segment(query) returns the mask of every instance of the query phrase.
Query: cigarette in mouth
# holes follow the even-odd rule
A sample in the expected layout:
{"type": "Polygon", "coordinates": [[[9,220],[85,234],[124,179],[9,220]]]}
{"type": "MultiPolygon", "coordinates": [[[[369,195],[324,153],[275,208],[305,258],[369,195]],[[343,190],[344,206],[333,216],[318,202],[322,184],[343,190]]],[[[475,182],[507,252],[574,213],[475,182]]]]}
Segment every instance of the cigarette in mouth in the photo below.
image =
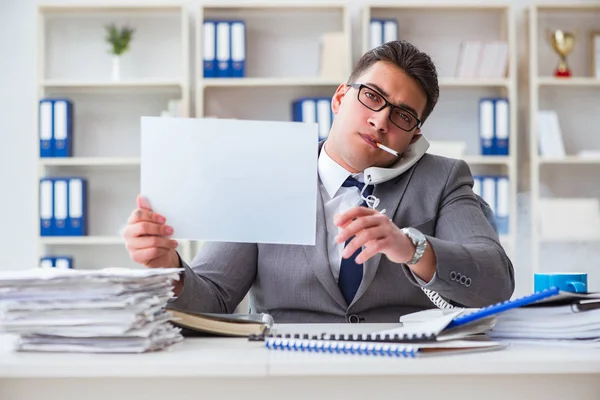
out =
{"type": "Polygon", "coordinates": [[[399,156],[399,153],[394,150],[389,148],[378,142],[376,142],[376,145],[381,149],[397,157],[399,156]]]}

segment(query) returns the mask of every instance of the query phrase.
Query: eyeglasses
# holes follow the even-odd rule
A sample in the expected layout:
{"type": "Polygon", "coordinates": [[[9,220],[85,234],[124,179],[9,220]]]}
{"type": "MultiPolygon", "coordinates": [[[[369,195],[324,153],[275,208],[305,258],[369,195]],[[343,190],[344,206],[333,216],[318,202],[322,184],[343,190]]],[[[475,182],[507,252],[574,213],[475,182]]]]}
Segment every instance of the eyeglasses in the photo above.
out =
{"type": "Polygon", "coordinates": [[[422,123],[413,113],[400,106],[393,105],[377,91],[363,84],[355,83],[348,83],[349,86],[358,90],[357,98],[361,104],[373,111],[378,112],[389,106],[391,109],[389,116],[390,121],[399,128],[405,131],[411,131],[416,127],[421,128],[422,123]]]}

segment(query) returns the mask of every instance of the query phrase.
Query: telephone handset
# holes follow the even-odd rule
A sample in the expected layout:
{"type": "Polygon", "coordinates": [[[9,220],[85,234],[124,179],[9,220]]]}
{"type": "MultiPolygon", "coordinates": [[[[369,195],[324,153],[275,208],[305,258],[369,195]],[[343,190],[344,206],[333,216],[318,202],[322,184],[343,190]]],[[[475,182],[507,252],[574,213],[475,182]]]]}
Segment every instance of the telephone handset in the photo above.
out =
{"type": "MultiPolygon", "coordinates": [[[[374,167],[370,167],[364,170],[364,175],[365,185],[362,190],[369,184],[373,185],[384,182],[399,176],[409,169],[421,159],[426,153],[430,145],[427,139],[421,134],[402,154],[397,162],[389,168],[374,167]]],[[[455,307],[443,299],[437,292],[421,287],[423,291],[434,305],[441,309],[451,309],[455,307]]],[[[376,208],[380,200],[371,195],[363,198],[371,208],[376,208]]],[[[385,209],[380,212],[385,213],[385,209]]]]}
{"type": "Polygon", "coordinates": [[[376,167],[370,167],[364,170],[365,184],[378,184],[399,176],[410,168],[420,160],[429,148],[430,144],[425,137],[421,134],[414,142],[410,144],[406,150],[401,155],[399,159],[395,164],[388,168],[376,167]]]}

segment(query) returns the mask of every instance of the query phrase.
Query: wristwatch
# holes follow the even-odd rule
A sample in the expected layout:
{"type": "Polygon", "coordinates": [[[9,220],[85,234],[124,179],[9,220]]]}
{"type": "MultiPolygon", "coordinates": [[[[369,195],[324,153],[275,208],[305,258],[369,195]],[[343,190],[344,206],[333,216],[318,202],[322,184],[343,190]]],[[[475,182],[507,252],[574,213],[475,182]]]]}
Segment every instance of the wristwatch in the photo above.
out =
{"type": "Polygon", "coordinates": [[[411,241],[416,248],[413,256],[411,260],[405,263],[411,265],[418,263],[422,257],[424,253],[427,246],[427,240],[423,234],[418,230],[414,228],[409,227],[405,228],[400,229],[411,241]]]}

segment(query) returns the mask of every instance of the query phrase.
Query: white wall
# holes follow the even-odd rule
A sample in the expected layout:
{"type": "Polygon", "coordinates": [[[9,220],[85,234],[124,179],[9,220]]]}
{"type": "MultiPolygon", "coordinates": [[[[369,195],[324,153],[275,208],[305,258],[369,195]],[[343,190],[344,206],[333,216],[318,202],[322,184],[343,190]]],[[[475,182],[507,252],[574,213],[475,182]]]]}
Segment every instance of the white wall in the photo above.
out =
{"type": "MultiPolygon", "coordinates": [[[[33,0],[0,0],[0,176],[2,184],[0,194],[0,208],[3,214],[0,232],[0,252],[3,256],[0,269],[27,268],[37,265],[35,253],[36,247],[34,226],[37,216],[34,195],[37,182],[35,160],[38,145],[33,122],[36,110],[35,97],[35,45],[36,35],[35,6],[41,1],[33,0]]],[[[527,203],[528,174],[526,161],[528,152],[527,117],[527,82],[524,78],[527,73],[525,15],[524,10],[533,1],[529,0],[512,0],[519,20],[517,34],[520,48],[519,69],[521,91],[519,101],[519,135],[520,163],[523,173],[519,184],[522,200],[519,233],[522,242],[514,261],[518,280],[523,283],[520,292],[528,292],[530,283],[527,233],[529,229],[527,214],[527,203]]],[[[353,22],[354,59],[359,57],[361,44],[359,11],[366,0],[350,0],[353,22]]],[[[89,2],[72,0],[59,3],[81,4],[89,2]]],[[[454,3],[447,0],[436,0],[435,3],[454,3]]],[[[153,3],[139,0],[130,3],[153,3]]],[[[425,4],[430,0],[413,1],[425,4]]],[[[599,0],[587,0],[588,4],[599,0]]],[[[191,1],[191,7],[199,3],[191,1]]]]}

